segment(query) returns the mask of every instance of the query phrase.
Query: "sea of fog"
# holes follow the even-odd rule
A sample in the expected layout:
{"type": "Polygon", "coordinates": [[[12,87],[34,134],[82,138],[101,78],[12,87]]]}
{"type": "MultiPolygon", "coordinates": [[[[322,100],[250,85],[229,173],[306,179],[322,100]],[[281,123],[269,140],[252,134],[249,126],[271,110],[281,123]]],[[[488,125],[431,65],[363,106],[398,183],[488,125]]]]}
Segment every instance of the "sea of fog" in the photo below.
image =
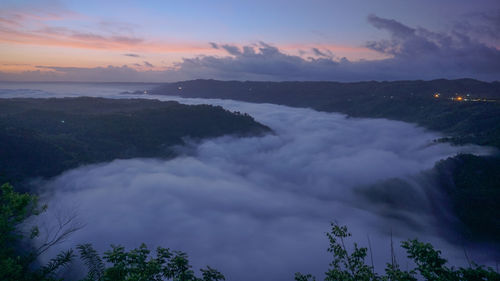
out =
{"type": "MultiPolygon", "coordinates": [[[[162,246],[187,252],[195,268],[210,265],[224,273],[228,280],[292,280],[295,272],[312,273],[321,279],[331,260],[326,234],[332,221],[348,225],[354,240],[365,247],[370,240],[376,268],[380,272],[389,259],[391,238],[396,246],[403,240],[415,238],[432,243],[457,265],[466,265],[464,249],[470,259],[484,263],[493,262],[492,251],[484,245],[457,245],[446,238],[459,236],[443,224],[441,219],[454,220],[446,199],[435,184],[430,169],[440,160],[464,152],[487,155],[489,149],[476,146],[457,146],[432,142],[441,135],[407,123],[382,119],[349,118],[342,114],[318,112],[311,109],[297,108],[268,104],[254,104],[229,100],[187,99],[177,97],[142,95],[138,97],[178,101],[182,103],[219,105],[229,110],[248,113],[258,121],[270,127],[275,133],[259,137],[240,138],[228,136],[188,144],[178,148],[180,156],[171,160],[151,159],[130,159],[85,166],[68,171],[43,184],[41,197],[50,207],[39,222],[48,230],[54,221],[76,214],[78,224],[86,225],[48,254],[82,243],[91,243],[102,253],[112,244],[121,244],[130,249],[144,242],[151,248],[162,246]],[[386,183],[391,189],[383,190],[386,183]]],[[[114,98],[133,98],[139,96],[119,94],[124,91],[146,90],[153,85],[137,84],[30,84],[0,83],[0,97],[35,97],[100,96],[114,98]]],[[[411,265],[397,246],[396,257],[404,269],[411,265]]]]}

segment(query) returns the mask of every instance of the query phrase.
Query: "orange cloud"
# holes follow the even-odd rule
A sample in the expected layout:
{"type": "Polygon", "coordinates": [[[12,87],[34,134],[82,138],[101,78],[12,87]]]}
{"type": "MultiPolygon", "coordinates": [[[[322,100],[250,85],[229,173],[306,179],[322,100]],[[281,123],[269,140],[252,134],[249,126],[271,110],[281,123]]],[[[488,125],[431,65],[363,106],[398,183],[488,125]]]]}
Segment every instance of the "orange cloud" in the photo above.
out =
{"type": "Polygon", "coordinates": [[[100,33],[90,32],[83,30],[57,26],[53,26],[52,21],[82,19],[87,17],[61,7],[44,7],[32,7],[28,9],[5,9],[0,12],[0,43],[32,45],[48,46],[72,48],[91,49],[99,50],[100,49],[141,52],[163,53],[176,52],[182,53],[205,52],[211,51],[207,44],[200,44],[172,42],[162,42],[147,40],[135,36],[127,35],[133,33],[134,26],[125,23],[111,22],[98,22],[96,28],[100,33]]]}
{"type": "Polygon", "coordinates": [[[83,15],[67,9],[64,7],[55,3],[51,3],[51,5],[37,6],[24,5],[21,7],[17,7],[3,8],[0,12],[0,18],[6,19],[12,23],[15,23],[15,25],[22,25],[30,21],[44,21],[55,20],[74,19],[78,19],[85,18],[83,15]]]}
{"type": "Polygon", "coordinates": [[[9,29],[0,29],[0,43],[9,43],[50,46],[89,49],[100,49],[124,51],[144,52],[165,53],[173,52],[188,53],[194,53],[198,52],[207,53],[211,53],[215,51],[206,44],[189,44],[175,43],[153,42],[147,41],[141,38],[124,36],[106,36],[90,33],[86,33],[67,30],[43,29],[36,32],[28,32],[9,29]]]}

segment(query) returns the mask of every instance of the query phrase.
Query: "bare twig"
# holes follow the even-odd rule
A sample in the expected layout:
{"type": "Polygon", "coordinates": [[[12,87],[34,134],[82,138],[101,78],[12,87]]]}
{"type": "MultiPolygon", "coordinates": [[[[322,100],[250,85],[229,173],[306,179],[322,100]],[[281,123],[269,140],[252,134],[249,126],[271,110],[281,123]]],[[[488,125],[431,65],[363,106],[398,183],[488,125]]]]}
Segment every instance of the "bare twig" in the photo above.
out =
{"type": "Polygon", "coordinates": [[[390,236],[390,240],[391,256],[391,263],[393,269],[395,265],[395,257],[393,243],[393,236],[392,229],[391,227],[390,236]]]}
{"type": "Polygon", "coordinates": [[[472,267],[471,262],[469,258],[465,247],[463,243],[462,246],[466,260],[469,266],[470,269],[472,267]]]}
{"type": "Polygon", "coordinates": [[[348,266],[350,271],[351,271],[353,277],[354,275],[355,277],[355,273],[353,269],[351,264],[351,260],[348,253],[347,249],[346,249],[343,237],[342,236],[340,237],[342,246],[345,252],[345,255],[348,266]]]}
{"type": "Polygon", "coordinates": [[[373,253],[371,245],[371,243],[369,235],[367,233],[367,238],[369,247],[370,255],[372,270],[373,275],[374,273],[374,268],[373,253]]]}
{"type": "Polygon", "coordinates": [[[76,221],[77,215],[76,213],[72,213],[71,215],[64,218],[61,216],[56,216],[57,225],[49,230],[48,226],[46,224],[44,227],[46,231],[46,237],[45,242],[38,247],[35,252],[35,256],[39,256],[52,247],[58,244],[63,242],[73,233],[83,228],[84,225],[76,221]]]}

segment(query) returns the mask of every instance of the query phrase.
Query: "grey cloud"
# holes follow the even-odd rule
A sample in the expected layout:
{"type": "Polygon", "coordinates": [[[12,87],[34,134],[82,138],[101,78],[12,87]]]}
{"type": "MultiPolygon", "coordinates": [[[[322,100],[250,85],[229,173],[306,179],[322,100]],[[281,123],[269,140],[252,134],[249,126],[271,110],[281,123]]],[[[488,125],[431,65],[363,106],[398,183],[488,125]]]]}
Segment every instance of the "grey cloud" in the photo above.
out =
{"type": "Polygon", "coordinates": [[[108,33],[117,34],[134,34],[139,25],[133,24],[129,22],[106,21],[102,21],[98,23],[98,25],[99,29],[107,31],[108,33]]]}
{"type": "Polygon", "coordinates": [[[411,36],[415,33],[415,29],[411,28],[400,23],[395,20],[382,18],[375,15],[369,15],[368,17],[368,21],[375,27],[379,29],[389,30],[395,37],[407,37],[411,36]]]}
{"type": "Polygon", "coordinates": [[[332,60],[323,58],[317,59],[304,59],[298,56],[290,55],[283,53],[277,48],[266,43],[260,42],[256,47],[252,46],[245,46],[241,49],[235,46],[229,45],[223,45],[221,48],[225,49],[231,56],[221,58],[210,56],[198,57],[190,59],[183,59],[183,61],[177,64],[180,72],[189,76],[208,78],[209,77],[217,77],[220,79],[229,79],[250,80],[254,79],[261,80],[313,80],[325,79],[330,80],[335,79],[331,74],[331,68],[336,66],[338,63],[332,60]]]}
{"type": "Polygon", "coordinates": [[[132,53],[127,53],[122,55],[132,57],[136,58],[139,58],[140,56],[140,55],[132,53]]]}
{"type": "Polygon", "coordinates": [[[322,51],[317,48],[312,48],[313,54],[320,57],[331,58],[333,58],[334,57],[332,52],[329,50],[324,50],[322,51]]]}
{"type": "Polygon", "coordinates": [[[500,73],[500,50],[480,42],[463,33],[456,31],[449,33],[439,33],[420,28],[413,29],[393,20],[388,20],[372,16],[368,19],[377,27],[388,31],[391,35],[391,39],[372,42],[367,42],[367,47],[382,53],[393,55],[393,58],[372,63],[376,66],[384,66],[395,71],[399,69],[424,77],[448,77],[452,78],[461,77],[474,77],[486,80],[496,79],[500,73]]]}
{"type": "Polygon", "coordinates": [[[145,40],[144,39],[131,36],[119,35],[103,35],[97,34],[90,32],[84,32],[63,27],[45,27],[36,31],[39,33],[44,33],[52,35],[61,35],[68,36],[75,39],[88,41],[96,41],[91,43],[97,44],[110,43],[118,43],[131,44],[133,45],[141,43],[145,40]]]}
{"type": "Polygon", "coordinates": [[[104,36],[92,33],[77,32],[73,32],[75,33],[71,34],[71,37],[79,39],[88,40],[95,40],[99,41],[102,40],[106,40],[106,38],[104,36]]]}
{"type": "MultiPolygon", "coordinates": [[[[261,137],[237,138],[227,136],[180,148],[181,157],[170,160],[138,159],[118,160],[108,163],[83,167],[67,172],[47,184],[44,198],[49,204],[49,215],[53,207],[58,210],[77,206],[81,221],[88,225],[72,237],[64,247],[84,242],[92,242],[101,252],[109,247],[109,243],[122,244],[130,248],[145,242],[151,247],[160,245],[187,252],[196,267],[211,265],[225,273],[229,280],[291,280],[295,271],[310,272],[322,277],[330,259],[326,251],[328,243],[325,234],[332,219],[348,224],[358,242],[366,241],[366,234],[371,237],[378,269],[386,261],[389,244],[388,229],[393,229],[395,244],[401,239],[418,236],[437,245],[447,253],[449,258],[463,261],[463,252],[437,237],[432,209],[426,195],[434,187],[414,180],[422,170],[431,168],[438,160],[472,148],[457,147],[446,144],[431,144],[437,135],[403,122],[349,118],[339,114],[322,113],[307,109],[291,108],[267,104],[250,104],[232,101],[176,99],[185,103],[211,103],[232,110],[249,113],[259,121],[271,127],[276,133],[261,137]],[[365,200],[355,190],[366,189],[373,184],[395,178],[409,182],[403,192],[412,195],[414,205],[418,206],[419,212],[408,212],[404,209],[393,208],[388,210],[412,221],[411,227],[406,221],[386,216],[376,203],[365,200]]],[[[398,257],[403,257],[403,253],[397,252],[398,257]]]]}
{"type": "Polygon", "coordinates": [[[13,14],[15,15],[12,15],[0,16],[0,23],[5,24],[3,25],[17,27],[21,26],[20,20],[21,22],[21,16],[17,15],[13,14]]]}
{"type": "Polygon", "coordinates": [[[488,81],[497,80],[500,75],[500,50],[483,43],[471,37],[465,32],[460,32],[456,30],[449,32],[434,32],[421,27],[413,28],[391,19],[385,19],[371,14],[367,20],[375,27],[389,32],[390,38],[366,43],[366,47],[373,50],[391,56],[387,59],[375,60],[351,61],[345,58],[335,59],[332,54],[313,47],[312,52],[318,58],[298,56],[287,54],[273,46],[263,42],[253,45],[248,45],[241,48],[233,45],[216,45],[232,56],[223,57],[207,56],[185,59],[177,64],[178,74],[187,77],[245,80],[325,80],[344,81],[379,80],[457,78],[469,77],[488,81]]]}
{"type": "Polygon", "coordinates": [[[235,46],[229,45],[221,45],[220,47],[225,50],[230,54],[236,56],[240,55],[242,54],[239,48],[235,46]]]}
{"type": "Polygon", "coordinates": [[[126,36],[112,36],[108,38],[107,39],[107,40],[115,42],[117,42],[129,44],[138,44],[143,42],[144,40],[141,38],[132,37],[126,36]]]}
{"type": "Polygon", "coordinates": [[[477,40],[480,40],[488,44],[499,47],[500,42],[500,9],[496,10],[481,12],[475,12],[464,14],[460,19],[455,22],[454,26],[455,32],[462,34],[464,33],[473,38],[477,40]]]}
{"type": "Polygon", "coordinates": [[[210,46],[214,49],[219,49],[219,48],[218,44],[217,44],[213,42],[209,42],[210,46]]]}
{"type": "Polygon", "coordinates": [[[483,32],[496,39],[500,38],[500,8],[499,10],[480,13],[479,15],[481,19],[482,19],[484,23],[485,24],[481,26],[483,32]]]}
{"type": "Polygon", "coordinates": [[[143,62],[145,66],[150,67],[151,67],[151,68],[155,66],[147,61],[145,61],[143,62]]]}
{"type": "Polygon", "coordinates": [[[465,31],[471,36],[475,35],[486,36],[490,38],[496,39],[500,39],[500,9],[491,11],[475,13],[469,13],[460,18],[460,21],[455,22],[455,28],[460,31],[465,31]]]}

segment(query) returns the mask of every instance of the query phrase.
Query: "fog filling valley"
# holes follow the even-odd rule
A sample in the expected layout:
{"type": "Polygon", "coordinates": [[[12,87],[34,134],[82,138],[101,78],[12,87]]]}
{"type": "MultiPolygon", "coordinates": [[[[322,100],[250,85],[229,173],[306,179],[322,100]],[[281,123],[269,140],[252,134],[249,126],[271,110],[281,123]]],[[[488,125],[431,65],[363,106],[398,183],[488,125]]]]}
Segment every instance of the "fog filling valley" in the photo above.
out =
{"type": "MultiPolygon", "coordinates": [[[[407,266],[406,255],[399,247],[399,241],[417,237],[422,241],[430,242],[445,253],[445,257],[459,265],[466,264],[463,247],[454,245],[444,239],[443,229],[436,215],[452,217],[445,200],[426,171],[432,169],[436,162],[461,152],[485,154],[489,149],[475,146],[457,146],[433,142],[439,135],[408,123],[379,119],[348,118],[344,115],[268,104],[255,104],[226,100],[186,99],[162,96],[148,96],[154,98],[192,104],[206,103],[220,105],[227,109],[249,114],[275,132],[264,136],[243,138],[228,136],[196,142],[178,148],[180,156],[171,160],[149,159],[120,160],[73,169],[44,184],[42,198],[50,206],[41,219],[47,220],[73,213],[84,226],[49,254],[83,243],[92,243],[100,253],[110,249],[110,244],[121,244],[130,249],[144,242],[152,249],[161,246],[187,252],[195,269],[209,265],[218,269],[230,280],[292,280],[295,272],[312,273],[321,279],[331,260],[326,233],[332,220],[347,225],[353,234],[353,241],[367,247],[367,235],[370,239],[376,268],[382,272],[385,262],[389,261],[391,232],[397,249],[396,255],[404,270],[407,266]],[[399,183],[390,192],[397,203],[376,199],[383,196],[375,194],[384,183],[399,183]]],[[[476,261],[488,259],[488,252],[470,247],[468,254],[476,261]]],[[[130,97],[126,95],[115,95],[110,97],[130,97]]]]}

